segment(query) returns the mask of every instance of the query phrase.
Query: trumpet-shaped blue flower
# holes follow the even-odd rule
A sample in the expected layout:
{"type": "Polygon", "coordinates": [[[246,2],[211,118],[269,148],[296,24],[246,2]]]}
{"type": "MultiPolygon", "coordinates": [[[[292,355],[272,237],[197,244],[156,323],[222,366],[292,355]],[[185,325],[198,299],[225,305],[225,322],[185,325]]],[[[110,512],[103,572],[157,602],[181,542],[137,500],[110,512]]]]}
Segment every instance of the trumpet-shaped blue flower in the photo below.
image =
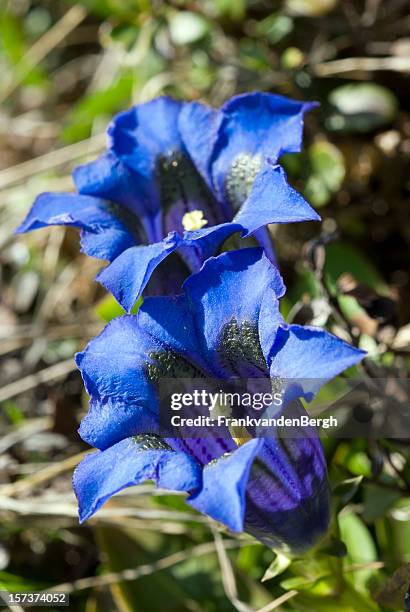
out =
{"type": "Polygon", "coordinates": [[[162,97],[138,106],[116,116],[108,128],[108,150],[98,160],[74,170],[74,181],[79,193],[44,193],[39,196],[18,231],[23,232],[50,225],[70,225],[80,228],[82,248],[85,253],[111,262],[97,278],[116,298],[129,311],[148,283],[154,270],[159,266],[154,282],[149,286],[150,293],[174,294],[188,273],[199,269],[206,258],[213,254],[229,235],[239,231],[244,236],[254,234],[265,248],[271,249],[266,230],[266,224],[320,219],[300,195],[288,185],[284,171],[276,162],[281,154],[300,151],[304,113],[314,106],[267,93],[254,93],[233,97],[219,111],[198,103],[189,103],[162,97]],[[179,258],[174,255],[172,266],[160,266],[162,261],[177,250],[179,258]]]}
{"type": "Polygon", "coordinates": [[[200,271],[185,281],[183,296],[146,298],[137,315],[126,315],[116,319],[76,357],[90,399],[89,411],[79,428],[82,439],[100,450],[85,459],[75,470],[74,483],[81,521],[88,519],[116,492],[151,478],[159,487],[188,492],[190,505],[238,532],[245,530],[270,546],[285,545],[296,552],[308,548],[326,531],[329,518],[329,499],[325,462],[320,442],[314,429],[306,426],[301,435],[288,438],[275,429],[263,437],[254,437],[247,431],[238,437],[228,428],[216,436],[188,437],[162,437],[158,426],[160,405],[159,384],[161,380],[190,378],[228,380],[240,378],[251,382],[257,378],[268,382],[287,381],[288,401],[292,401],[298,415],[305,413],[297,397],[311,399],[322,384],[362,358],[363,353],[322,329],[286,324],[279,312],[278,304],[285,288],[279,273],[260,248],[228,252],[208,259],[200,271]]]}

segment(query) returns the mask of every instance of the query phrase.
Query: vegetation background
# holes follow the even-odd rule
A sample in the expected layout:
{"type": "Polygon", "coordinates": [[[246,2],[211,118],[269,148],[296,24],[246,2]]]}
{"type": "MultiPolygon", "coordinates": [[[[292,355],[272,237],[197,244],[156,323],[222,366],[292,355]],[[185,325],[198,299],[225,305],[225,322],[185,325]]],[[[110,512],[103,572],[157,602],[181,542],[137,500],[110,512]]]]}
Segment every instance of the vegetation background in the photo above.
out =
{"type": "MultiPolygon", "coordinates": [[[[335,504],[334,535],[345,542],[294,560],[278,555],[245,536],[235,538],[185,506],[181,497],[156,491],[148,484],[118,496],[84,526],[79,527],[70,476],[86,447],[75,432],[88,403],[71,357],[121,309],[93,280],[102,263],[79,254],[77,232],[58,227],[15,239],[13,232],[39,191],[73,189],[70,171],[78,162],[95,157],[104,146],[104,130],[113,113],[163,93],[218,105],[235,93],[256,90],[274,91],[300,99],[317,99],[322,107],[307,117],[304,153],[283,160],[292,182],[322,213],[323,224],[294,224],[272,229],[288,291],[284,309],[290,320],[327,326],[369,350],[365,375],[390,381],[390,391],[404,407],[409,406],[404,383],[410,361],[409,204],[410,176],[406,167],[410,152],[408,81],[410,53],[408,2],[400,0],[173,0],[168,2],[141,0],[0,0],[0,357],[0,588],[12,591],[62,588],[70,592],[72,611],[244,611],[281,609],[311,612],[402,610],[410,575],[410,465],[407,439],[325,439],[335,504]]],[[[353,403],[350,407],[357,419],[371,424],[371,408],[353,403]]],[[[319,402],[332,402],[341,382],[330,386],[319,402]]]]}

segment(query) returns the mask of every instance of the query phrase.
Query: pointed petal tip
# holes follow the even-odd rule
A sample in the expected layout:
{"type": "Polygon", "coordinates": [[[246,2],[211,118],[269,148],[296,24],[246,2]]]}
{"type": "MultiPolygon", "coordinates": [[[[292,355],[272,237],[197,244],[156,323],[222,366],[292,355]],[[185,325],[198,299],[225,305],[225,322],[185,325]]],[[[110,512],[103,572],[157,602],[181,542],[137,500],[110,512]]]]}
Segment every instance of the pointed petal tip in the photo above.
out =
{"type": "Polygon", "coordinates": [[[309,101],[303,104],[303,112],[305,113],[320,107],[321,106],[320,102],[316,101],[309,101]]]}
{"type": "Polygon", "coordinates": [[[196,277],[213,269],[217,266],[225,265],[228,269],[229,264],[242,260],[243,263],[249,265],[265,257],[264,250],[262,247],[251,247],[247,248],[239,249],[232,251],[226,251],[218,255],[212,256],[207,258],[202,265],[199,271],[190,275],[184,282],[182,286],[184,289],[189,288],[191,284],[195,282],[196,277]]]}
{"type": "Polygon", "coordinates": [[[93,512],[87,512],[89,513],[83,512],[82,512],[79,507],[78,512],[78,516],[80,526],[81,525],[85,523],[93,514],[93,512]]]}
{"type": "Polygon", "coordinates": [[[74,354],[74,360],[78,368],[81,369],[81,365],[84,357],[85,355],[86,349],[83,350],[85,351],[80,351],[74,354]]]}
{"type": "Polygon", "coordinates": [[[357,363],[362,360],[368,356],[368,351],[366,351],[366,350],[354,347],[353,347],[356,354],[355,357],[355,363],[357,363]]]}
{"type": "Polygon", "coordinates": [[[141,295],[139,293],[134,300],[134,296],[130,294],[124,293],[119,294],[113,287],[109,279],[106,278],[105,272],[109,266],[104,267],[96,276],[96,281],[100,283],[108,292],[112,294],[114,298],[120,306],[124,309],[127,314],[131,314],[132,309],[134,305],[141,295]]]}
{"type": "Polygon", "coordinates": [[[322,219],[320,215],[309,205],[305,208],[305,213],[300,217],[299,221],[302,222],[318,222],[322,221],[322,219]]]}
{"type": "Polygon", "coordinates": [[[18,227],[13,230],[13,235],[18,235],[26,233],[31,230],[30,229],[29,224],[27,224],[27,219],[25,219],[18,227]]]}

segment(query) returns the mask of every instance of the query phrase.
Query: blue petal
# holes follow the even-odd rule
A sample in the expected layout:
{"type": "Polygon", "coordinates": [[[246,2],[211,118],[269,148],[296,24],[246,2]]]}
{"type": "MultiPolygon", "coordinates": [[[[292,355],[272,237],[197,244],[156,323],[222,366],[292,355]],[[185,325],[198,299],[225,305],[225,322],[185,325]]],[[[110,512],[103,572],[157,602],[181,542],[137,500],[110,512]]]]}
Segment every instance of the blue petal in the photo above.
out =
{"type": "Polygon", "coordinates": [[[81,421],[80,432],[81,437],[92,446],[103,449],[124,438],[141,433],[158,431],[157,421],[159,406],[155,389],[147,375],[147,367],[150,361],[150,352],[161,350],[161,346],[138,325],[136,316],[122,316],[110,322],[100,335],[93,339],[82,353],[77,353],[76,362],[80,370],[87,391],[91,398],[88,415],[81,421]]]}
{"type": "MultiPolygon", "coordinates": [[[[138,313],[138,323],[151,337],[156,338],[165,351],[172,352],[172,355],[177,357],[177,362],[174,366],[170,360],[172,370],[163,372],[162,379],[177,378],[185,378],[191,380],[197,377],[202,385],[205,377],[210,378],[214,375],[213,369],[201,353],[201,344],[192,314],[185,296],[176,297],[146,298],[138,313]]],[[[167,442],[176,450],[188,452],[202,465],[236,447],[231,437],[228,428],[224,428],[221,438],[216,438],[212,432],[204,439],[189,438],[181,436],[180,438],[167,438],[167,442]]]]}
{"type": "Polygon", "coordinates": [[[273,238],[271,235],[268,227],[264,226],[256,230],[253,234],[254,238],[257,242],[264,250],[265,254],[272,263],[272,264],[277,265],[277,261],[275,249],[273,243],[273,238]]]}
{"type": "MultiPolygon", "coordinates": [[[[247,498],[245,520],[245,530],[250,533],[270,547],[286,547],[294,552],[301,552],[311,547],[326,532],[329,522],[329,490],[327,482],[326,465],[320,441],[313,429],[307,429],[296,438],[292,439],[285,435],[281,438],[275,433],[269,437],[264,438],[256,459],[253,464],[247,488],[247,498]]],[[[305,412],[300,405],[299,413],[305,412]]]]}
{"type": "Polygon", "coordinates": [[[359,362],[365,356],[365,352],[354,347],[324,330],[311,327],[304,327],[297,325],[288,325],[282,324],[277,331],[268,359],[270,365],[271,377],[278,377],[283,380],[287,388],[288,401],[297,397],[303,397],[310,402],[323,384],[343,371],[359,362]]]}
{"type": "Polygon", "coordinates": [[[152,338],[156,338],[161,345],[170,349],[179,355],[187,358],[199,368],[211,375],[209,368],[200,351],[200,343],[191,310],[185,296],[145,298],[143,303],[138,312],[138,323],[152,338]]]}
{"type": "Polygon", "coordinates": [[[171,253],[168,257],[165,265],[159,265],[155,270],[155,272],[143,292],[144,298],[148,296],[166,296],[175,295],[175,293],[180,293],[183,283],[190,273],[190,270],[180,255],[180,248],[175,253],[171,253]]]}
{"type": "Polygon", "coordinates": [[[117,214],[115,207],[105,200],[72,193],[44,193],[38,196],[26,218],[17,230],[18,234],[53,225],[67,225],[82,229],[82,244],[84,252],[95,257],[111,260],[128,248],[136,244],[137,238],[122,222],[117,214]]]}
{"type": "Polygon", "coordinates": [[[191,276],[184,284],[185,291],[193,309],[197,329],[201,331],[202,337],[202,348],[210,363],[220,368],[222,352],[226,352],[229,347],[224,346],[222,339],[223,332],[234,322],[239,327],[243,324],[255,330],[256,338],[259,347],[257,336],[257,328],[260,306],[264,293],[271,287],[277,298],[281,297],[285,290],[281,277],[276,267],[274,267],[259,248],[253,248],[223,253],[218,257],[209,259],[198,274],[191,276]]]}
{"type": "Polygon", "coordinates": [[[135,245],[136,241],[130,234],[112,228],[96,233],[88,232],[83,230],[80,235],[81,251],[89,256],[101,259],[112,261],[126,250],[135,245]]]}
{"type": "Polygon", "coordinates": [[[179,116],[179,130],[186,149],[208,186],[212,188],[212,178],[210,172],[210,162],[219,127],[222,119],[222,113],[203,104],[197,102],[193,102],[188,104],[184,105],[179,116]]]}
{"type": "MultiPolygon", "coordinates": [[[[162,371],[162,379],[178,378],[191,380],[197,378],[201,386],[206,378],[211,379],[215,374],[212,365],[208,363],[201,352],[201,344],[192,314],[185,296],[176,297],[146,298],[139,310],[138,315],[139,325],[152,337],[157,339],[164,351],[171,352],[173,356],[177,358],[177,363],[170,359],[171,371],[162,371]]],[[[202,465],[232,450],[236,446],[231,437],[228,428],[220,428],[222,438],[216,438],[211,431],[206,438],[201,439],[184,437],[176,438],[167,438],[167,442],[176,450],[188,452],[202,465]]],[[[178,391],[182,390],[178,386],[178,391]]],[[[196,412],[193,416],[197,416],[196,412]]]]}
{"type": "MultiPolygon", "coordinates": [[[[107,290],[111,292],[123,308],[128,312],[131,310],[135,303],[142,293],[156,267],[171,253],[176,250],[181,241],[175,233],[170,235],[163,241],[145,246],[134,247],[127,250],[118,257],[108,266],[101,271],[97,277],[97,279],[107,290]]],[[[175,292],[178,292],[179,287],[175,287],[175,292]]]]}
{"type": "Polygon", "coordinates": [[[84,521],[91,517],[111,496],[127,487],[139,484],[147,480],[154,480],[158,487],[178,491],[191,491],[197,489],[201,483],[201,469],[188,455],[163,448],[151,449],[151,443],[144,443],[144,438],[150,438],[142,435],[141,440],[132,438],[125,439],[104,451],[99,451],[89,455],[78,465],[74,473],[73,482],[75,493],[78,499],[80,522],[84,521]]]}
{"type": "Polygon", "coordinates": [[[265,359],[268,369],[270,365],[272,348],[280,325],[284,324],[284,320],[280,312],[279,305],[279,300],[274,288],[268,287],[261,300],[258,324],[258,332],[261,349],[265,359]]]}
{"type": "MultiPolygon", "coordinates": [[[[188,103],[176,101],[166,97],[161,97],[145,104],[138,105],[130,110],[117,116],[108,129],[109,143],[111,154],[118,158],[132,173],[139,190],[139,196],[155,203],[153,209],[158,212],[155,221],[155,230],[164,234],[174,231],[183,232],[182,218],[186,212],[199,209],[203,211],[208,222],[213,225],[228,219],[213,194],[200,175],[202,168],[197,169],[189,156],[179,130],[179,116],[188,103]]],[[[202,144],[208,141],[204,135],[202,144]]],[[[198,125],[194,128],[198,133],[198,125]]]]}
{"type": "Polygon", "coordinates": [[[263,169],[256,178],[249,196],[231,223],[225,223],[183,233],[183,245],[194,247],[198,253],[199,259],[203,262],[214,254],[223,242],[232,234],[239,232],[245,237],[260,230],[258,237],[262,240],[265,251],[269,258],[274,262],[274,254],[272,246],[262,233],[267,224],[291,222],[306,220],[320,220],[319,216],[302,197],[287,182],[286,175],[281,167],[266,163],[263,169]]]}
{"type": "Polygon", "coordinates": [[[315,212],[299,193],[288,184],[285,172],[279,165],[273,165],[269,163],[265,163],[262,170],[255,179],[249,196],[232,221],[238,223],[246,230],[245,237],[263,226],[272,223],[284,223],[311,220],[320,220],[320,216],[315,212]]]}
{"type": "Polygon", "coordinates": [[[95,161],[78,167],[73,171],[73,179],[80,194],[90,195],[106,199],[121,205],[136,215],[132,222],[141,224],[145,235],[145,241],[154,242],[161,238],[155,225],[155,219],[159,212],[160,204],[147,181],[127,167],[112,151],[108,151],[95,161]]]}
{"type": "MultiPolygon", "coordinates": [[[[221,437],[214,436],[214,431],[210,428],[207,433],[201,438],[186,437],[182,436],[175,438],[166,437],[165,440],[174,450],[188,453],[196,462],[203,466],[236,449],[236,444],[231,437],[228,426],[218,428],[221,437]]],[[[193,412],[191,416],[198,416],[198,413],[193,412]]]]}
{"type": "MultiPolygon", "coordinates": [[[[88,413],[81,423],[80,434],[84,440],[99,448],[106,448],[125,437],[145,432],[159,433],[159,398],[161,394],[160,381],[172,378],[203,378],[212,376],[212,372],[200,353],[193,319],[184,296],[177,297],[149,298],[145,300],[136,317],[121,317],[111,322],[99,336],[90,342],[85,351],[77,356],[77,363],[81,371],[87,391],[91,397],[88,413]]],[[[207,440],[173,439],[168,440],[174,449],[188,451],[200,463],[205,463],[235,447],[227,429],[225,439],[217,439],[211,436],[207,440]]]]}
{"type": "Polygon", "coordinates": [[[183,145],[178,128],[178,118],[184,103],[164,96],[134,107],[127,111],[117,115],[108,128],[109,146],[120,159],[139,174],[151,181],[155,167],[155,163],[158,155],[166,155],[173,151],[181,151],[183,145]]]}
{"type": "Polygon", "coordinates": [[[234,532],[240,532],[244,530],[245,502],[245,493],[253,460],[261,446],[262,440],[254,439],[246,443],[230,454],[223,456],[204,467],[202,489],[187,500],[189,504],[199,511],[224,524],[234,532]]]}
{"type": "Polygon", "coordinates": [[[199,230],[189,231],[184,232],[182,245],[192,248],[197,252],[198,258],[202,264],[215,253],[218,249],[228,237],[237,232],[242,232],[243,230],[242,226],[237,223],[226,223],[212,226],[207,226],[199,230]]]}
{"type": "Polygon", "coordinates": [[[262,157],[261,161],[267,158],[276,161],[282,153],[298,152],[301,147],[303,128],[303,114],[314,107],[315,103],[304,103],[273,94],[259,92],[235,96],[222,107],[224,118],[219,129],[218,138],[214,149],[212,170],[214,183],[220,195],[224,195],[226,179],[229,174],[234,160],[240,155],[245,155],[253,158],[258,155],[262,157]]]}

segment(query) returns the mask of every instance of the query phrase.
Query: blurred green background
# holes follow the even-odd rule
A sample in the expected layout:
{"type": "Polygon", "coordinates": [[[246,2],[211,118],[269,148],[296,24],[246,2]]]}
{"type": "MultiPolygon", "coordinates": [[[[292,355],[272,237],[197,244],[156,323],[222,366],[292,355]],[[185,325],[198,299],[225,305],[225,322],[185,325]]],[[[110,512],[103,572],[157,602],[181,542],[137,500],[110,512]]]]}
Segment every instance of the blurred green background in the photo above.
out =
{"type": "MultiPolygon", "coordinates": [[[[234,537],[185,506],[180,495],[165,495],[148,484],[115,497],[87,524],[79,528],[70,473],[86,449],[75,431],[88,403],[71,356],[121,310],[93,279],[102,263],[79,254],[77,232],[58,227],[16,239],[12,234],[39,191],[73,189],[70,171],[78,162],[95,157],[104,147],[104,131],[113,113],[163,93],[218,105],[235,93],[256,90],[272,91],[300,99],[318,100],[322,106],[307,117],[304,153],[282,159],[291,181],[321,212],[323,224],[297,224],[272,228],[282,273],[289,288],[283,309],[292,321],[324,325],[370,351],[365,374],[394,381],[408,377],[410,343],[409,312],[410,229],[408,160],[410,152],[409,84],[410,50],[408,3],[398,0],[265,0],[176,0],[168,2],[139,0],[0,0],[0,360],[0,588],[12,591],[64,588],[70,592],[72,611],[222,611],[291,610],[311,612],[401,610],[410,577],[410,464],[407,439],[324,439],[334,496],[333,544],[298,559],[277,555],[248,537],[234,537]]],[[[340,382],[329,386],[317,402],[330,403],[340,390],[340,382]]]]}

